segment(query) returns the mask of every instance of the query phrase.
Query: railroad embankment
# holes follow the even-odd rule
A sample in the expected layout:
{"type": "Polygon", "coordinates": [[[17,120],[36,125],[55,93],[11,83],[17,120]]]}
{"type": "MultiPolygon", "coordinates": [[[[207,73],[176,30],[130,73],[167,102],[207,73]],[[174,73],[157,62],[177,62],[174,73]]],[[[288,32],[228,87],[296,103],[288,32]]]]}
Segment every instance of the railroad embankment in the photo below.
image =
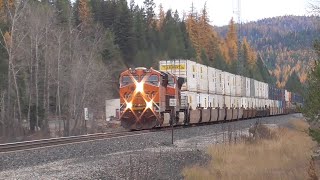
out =
{"type": "Polygon", "coordinates": [[[320,168],[314,158],[312,158],[316,145],[316,144],[308,134],[308,124],[303,120],[295,120],[281,127],[274,127],[258,124],[249,129],[250,136],[245,136],[235,143],[233,142],[225,144],[215,145],[208,148],[207,152],[211,157],[210,162],[204,166],[195,165],[184,169],[183,172],[184,177],[189,180],[198,179],[223,179],[227,180],[240,179],[285,179],[289,180],[296,179],[318,179],[319,175],[315,172],[320,168]]]}

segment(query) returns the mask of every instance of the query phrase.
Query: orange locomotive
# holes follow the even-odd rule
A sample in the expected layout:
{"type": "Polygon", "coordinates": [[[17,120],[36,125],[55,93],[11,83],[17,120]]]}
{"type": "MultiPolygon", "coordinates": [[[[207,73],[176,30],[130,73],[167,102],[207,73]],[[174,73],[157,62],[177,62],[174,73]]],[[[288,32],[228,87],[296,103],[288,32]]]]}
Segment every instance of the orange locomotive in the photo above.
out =
{"type": "Polygon", "coordinates": [[[171,112],[174,108],[169,106],[169,99],[176,99],[179,105],[180,89],[182,84],[182,80],[179,80],[179,85],[176,77],[171,74],[155,70],[151,68],[150,69],[142,68],[136,68],[134,69],[129,69],[125,71],[120,74],[120,118],[121,124],[124,128],[129,129],[149,129],[157,126],[161,126],[165,123],[163,115],[164,112],[171,112]]]}

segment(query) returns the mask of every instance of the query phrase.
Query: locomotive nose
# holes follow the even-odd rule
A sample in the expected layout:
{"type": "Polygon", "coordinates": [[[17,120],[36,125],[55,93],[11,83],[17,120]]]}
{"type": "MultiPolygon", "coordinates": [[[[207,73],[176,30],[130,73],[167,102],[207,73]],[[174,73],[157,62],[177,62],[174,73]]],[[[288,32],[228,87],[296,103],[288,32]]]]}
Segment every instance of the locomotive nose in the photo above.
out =
{"type": "Polygon", "coordinates": [[[146,110],[142,115],[142,111],[127,111],[121,118],[121,126],[125,128],[125,129],[138,130],[146,129],[150,129],[154,127],[159,124],[157,118],[151,110],[146,110]]]}

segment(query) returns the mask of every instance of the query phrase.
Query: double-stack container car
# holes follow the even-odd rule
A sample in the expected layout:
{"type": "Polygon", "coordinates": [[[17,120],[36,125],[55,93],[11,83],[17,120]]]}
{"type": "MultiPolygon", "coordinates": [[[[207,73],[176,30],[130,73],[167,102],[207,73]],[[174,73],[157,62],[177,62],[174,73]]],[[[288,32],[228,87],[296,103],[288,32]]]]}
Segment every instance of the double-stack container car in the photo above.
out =
{"type": "Polygon", "coordinates": [[[121,117],[120,119],[123,126],[128,129],[147,129],[159,126],[167,126],[171,124],[185,124],[183,125],[202,123],[217,121],[227,121],[282,114],[293,112],[298,105],[302,106],[303,100],[301,96],[283,89],[279,89],[264,82],[234,74],[188,60],[164,60],[159,62],[159,70],[142,68],[132,69],[123,72],[120,76],[121,117]]]}

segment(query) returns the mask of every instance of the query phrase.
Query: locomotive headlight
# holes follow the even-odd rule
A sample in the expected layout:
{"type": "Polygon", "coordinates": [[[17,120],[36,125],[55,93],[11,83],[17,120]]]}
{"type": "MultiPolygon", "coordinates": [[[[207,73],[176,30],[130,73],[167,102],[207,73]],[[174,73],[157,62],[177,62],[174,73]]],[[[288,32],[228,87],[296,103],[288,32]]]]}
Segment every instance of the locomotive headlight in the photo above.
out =
{"type": "Polygon", "coordinates": [[[132,107],[132,102],[127,102],[126,107],[127,109],[131,109],[132,107]]]}
{"type": "Polygon", "coordinates": [[[151,100],[150,102],[146,102],[146,108],[152,109],[153,103],[151,100]]]}
{"type": "Polygon", "coordinates": [[[139,92],[143,92],[143,84],[141,81],[140,83],[136,83],[136,91],[139,92]]]}

